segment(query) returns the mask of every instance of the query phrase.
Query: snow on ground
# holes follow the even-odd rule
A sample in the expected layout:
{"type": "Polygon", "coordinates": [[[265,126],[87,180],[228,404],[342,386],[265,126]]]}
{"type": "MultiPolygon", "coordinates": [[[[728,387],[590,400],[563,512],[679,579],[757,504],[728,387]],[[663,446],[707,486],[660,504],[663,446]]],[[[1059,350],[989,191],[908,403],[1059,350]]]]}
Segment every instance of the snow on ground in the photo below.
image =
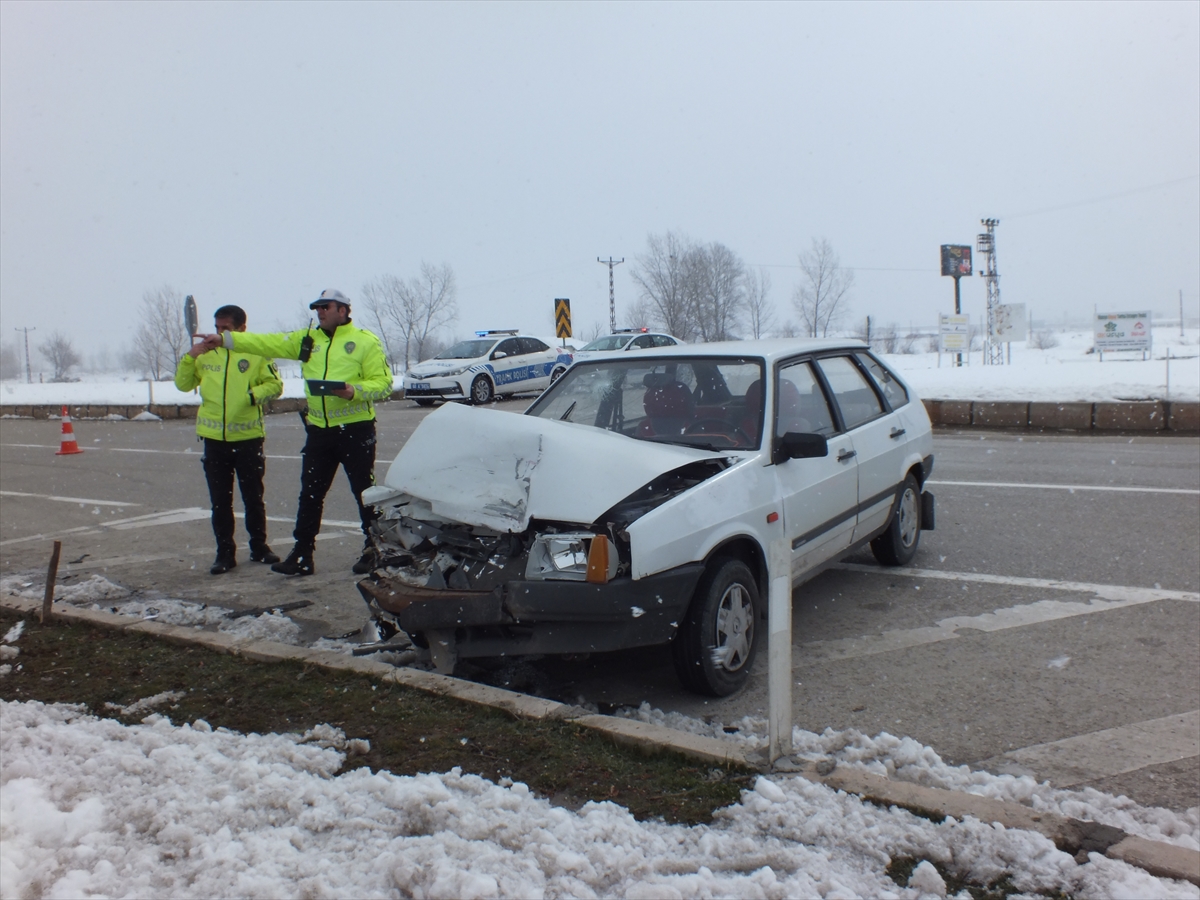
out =
{"type": "Polygon", "coordinates": [[[459,771],[403,777],[362,768],[333,776],[353,747],[329,725],[304,735],[239,735],[200,721],[177,726],[157,713],[130,727],[68,706],[2,702],[0,708],[3,778],[0,788],[0,896],[252,897],[313,896],[395,897],[895,897],[946,896],[945,884],[932,866],[923,866],[910,886],[898,887],[884,871],[891,857],[907,856],[937,861],[981,884],[1007,874],[1022,893],[1058,891],[1084,897],[1198,897],[1200,890],[1190,884],[1158,879],[1137,868],[1093,854],[1081,865],[1039,834],[950,819],[938,824],[898,809],[883,809],[794,776],[763,777],[706,827],[640,822],[612,803],[589,803],[576,811],[555,807],[520,783],[494,782],[459,771]]]}
{"type": "MultiPolygon", "coordinates": [[[[932,866],[920,867],[907,887],[897,886],[884,871],[891,857],[931,859],[980,885],[1009,872],[1017,889],[1095,897],[1200,897],[1194,885],[1156,879],[1141,870],[1093,853],[1082,866],[1039,834],[950,819],[938,825],[897,809],[885,810],[794,776],[766,776],[707,827],[637,821],[614,803],[590,803],[574,812],[533,796],[526,786],[452,772],[406,777],[360,769],[334,777],[346,757],[367,748],[325,724],[304,735],[239,735],[204,723],[171,724],[169,691],[128,705],[125,714],[163,710],[130,727],[67,705],[0,703],[0,896],[373,896],[890,897],[946,896],[945,884],[932,866]]],[[[945,764],[934,750],[908,738],[826,730],[822,735],[794,729],[797,754],[924,785],[965,791],[1112,825],[1139,836],[1200,849],[1200,808],[1182,815],[1089,790],[1057,791],[1028,777],[998,776],[945,764]]],[[[246,636],[296,640],[285,615],[229,621],[221,609],[171,600],[144,601],[97,575],[75,586],[70,602],[193,627],[246,625],[246,636]]],[[[754,750],[766,745],[766,720],[745,717],[731,736],[720,722],[705,722],[643,706],[624,715],[688,732],[735,740],[754,750]]],[[[2,638],[0,678],[19,665],[20,624],[2,638]]],[[[38,599],[40,586],[12,575],[0,580],[0,591],[38,599]]]]}
{"type": "MultiPolygon", "coordinates": [[[[970,365],[954,368],[948,355],[942,355],[940,368],[937,354],[924,351],[929,339],[921,337],[913,346],[923,352],[884,354],[884,358],[902,374],[923,398],[932,399],[1070,401],[1108,401],[1126,399],[1200,400],[1200,331],[1188,328],[1182,338],[1177,327],[1154,328],[1154,359],[1143,361],[1138,353],[1107,354],[1102,362],[1091,352],[1092,340],[1090,331],[1052,332],[1059,346],[1039,351],[1024,343],[1012,344],[1012,365],[984,367],[979,349],[967,355],[970,365]]],[[[25,384],[19,380],[0,383],[0,405],[145,405],[149,400],[151,386],[131,375],[87,376],[84,381],[61,384],[25,384]]],[[[197,392],[178,392],[169,380],[152,384],[154,403],[176,405],[199,404],[197,392]]],[[[304,382],[298,377],[284,377],[284,398],[304,397],[304,382]]],[[[394,388],[401,389],[404,377],[396,375],[394,388]]]]}

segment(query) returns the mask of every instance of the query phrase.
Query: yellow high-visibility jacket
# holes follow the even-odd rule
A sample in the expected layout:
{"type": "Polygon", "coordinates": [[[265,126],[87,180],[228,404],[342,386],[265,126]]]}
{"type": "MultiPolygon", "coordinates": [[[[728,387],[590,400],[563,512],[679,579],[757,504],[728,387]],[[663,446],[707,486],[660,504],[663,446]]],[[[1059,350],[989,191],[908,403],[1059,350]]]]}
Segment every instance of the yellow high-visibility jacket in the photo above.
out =
{"type": "Polygon", "coordinates": [[[241,332],[223,332],[224,345],[236,351],[283,359],[300,359],[301,340],[307,335],[313,338],[313,348],[309,360],[301,365],[305,380],[342,381],[354,388],[354,397],[350,401],[334,396],[312,396],[306,384],[309,405],[307,419],[309,425],[324,428],[371,420],[375,418],[374,401],[390,399],[393,381],[379,337],[348,322],[329,333],[320,328],[302,329],[287,333],[260,334],[241,332]]]}
{"type": "Polygon", "coordinates": [[[202,437],[233,442],[265,437],[262,402],[282,394],[283,385],[274,364],[261,356],[218,348],[195,357],[184,354],[177,367],[173,382],[180,391],[187,391],[199,387],[202,402],[197,415],[196,432],[202,437]]]}

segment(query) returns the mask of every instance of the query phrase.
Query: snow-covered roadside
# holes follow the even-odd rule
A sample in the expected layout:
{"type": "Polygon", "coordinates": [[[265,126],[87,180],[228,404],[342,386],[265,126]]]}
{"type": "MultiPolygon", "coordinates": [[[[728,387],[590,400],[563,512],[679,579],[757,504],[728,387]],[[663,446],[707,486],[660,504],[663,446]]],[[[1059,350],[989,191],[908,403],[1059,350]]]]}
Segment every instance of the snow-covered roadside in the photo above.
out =
{"type": "MultiPolygon", "coordinates": [[[[637,822],[613,804],[590,804],[577,812],[553,808],[520,785],[498,784],[456,772],[407,778],[361,770],[333,778],[343,759],[335,750],[316,750],[294,735],[235,735],[199,722],[177,727],[157,714],[132,727],[88,715],[83,710],[30,703],[0,706],[0,895],[171,895],[540,896],[944,896],[944,884],[931,866],[916,873],[921,892],[896,886],[884,871],[890,857],[907,856],[934,860],[978,884],[1009,871],[1022,891],[1060,890],[1082,896],[1200,896],[1192,885],[1160,881],[1135,868],[1096,855],[1080,866],[1039,835],[972,822],[933,824],[898,810],[883,810],[796,777],[772,775],[705,829],[637,822]]],[[[1118,827],[1130,834],[1200,850],[1200,808],[1182,815],[1092,791],[1057,791],[1028,777],[997,776],[945,764],[934,750],[908,738],[827,731],[819,736],[796,728],[793,739],[799,755],[925,785],[965,791],[1118,827]]],[[[172,600],[142,601],[97,575],[73,587],[65,601],[193,627],[216,624],[247,628],[245,636],[296,642],[286,615],[225,621],[222,610],[172,600]]],[[[766,745],[766,720],[743,718],[732,736],[719,721],[708,723],[644,707],[625,715],[675,729],[738,741],[751,750],[766,745]]],[[[4,637],[5,669],[19,664],[19,626],[4,637]]],[[[36,584],[7,577],[0,590],[40,597],[36,584]]],[[[330,729],[316,736],[344,750],[354,749],[330,729]]],[[[139,708],[162,707],[174,697],[145,698],[139,708]]]]}
{"type": "MultiPolygon", "coordinates": [[[[1165,399],[1194,402],[1200,399],[1200,332],[1189,328],[1181,338],[1177,328],[1155,328],[1154,359],[1144,361],[1132,354],[1110,354],[1103,360],[1088,351],[1093,343],[1090,331],[1055,332],[1058,346],[1040,351],[1022,343],[1012,345],[1012,365],[984,367],[980,350],[967,355],[970,365],[954,369],[949,356],[936,354],[924,351],[925,338],[915,344],[923,352],[883,354],[885,360],[898,370],[924,399],[1009,400],[1065,402],[1104,402],[1134,399],[1165,399]]],[[[0,383],[0,405],[101,405],[134,406],[148,404],[152,387],[132,375],[88,376],[83,381],[61,384],[28,384],[12,380],[0,383]]],[[[154,404],[199,405],[198,393],[177,391],[169,380],[152,384],[154,404]]],[[[283,398],[303,398],[305,385],[300,377],[285,377],[283,398]]],[[[403,375],[394,379],[395,390],[403,388],[403,375]]]]}
{"type": "Polygon", "coordinates": [[[1022,893],[1058,891],[1086,897],[1198,897],[1200,890],[1188,883],[1167,881],[1094,853],[1081,865],[1039,834],[950,819],[937,824],[898,809],[883,809],[794,776],[761,777],[737,804],[719,812],[712,825],[688,827],[638,821],[612,803],[589,803],[577,811],[554,807],[519,783],[496,783],[458,771],[405,778],[362,768],[334,777],[345,756],[345,737],[326,727],[304,735],[238,735],[199,721],[178,726],[156,713],[133,727],[91,716],[67,705],[0,703],[0,893],[4,896],[210,896],[639,897],[945,897],[945,884],[932,865],[919,866],[907,887],[896,886],[884,870],[895,856],[932,860],[980,885],[1007,874],[1022,893]]]}

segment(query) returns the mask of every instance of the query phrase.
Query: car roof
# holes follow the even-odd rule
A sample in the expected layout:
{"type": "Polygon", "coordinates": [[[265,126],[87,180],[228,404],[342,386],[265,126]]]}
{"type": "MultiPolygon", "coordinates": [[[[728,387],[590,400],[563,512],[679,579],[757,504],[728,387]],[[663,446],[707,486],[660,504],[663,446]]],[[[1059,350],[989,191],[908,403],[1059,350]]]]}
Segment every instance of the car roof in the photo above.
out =
{"type": "Polygon", "coordinates": [[[638,352],[638,360],[677,357],[719,357],[760,356],[771,362],[807,353],[846,349],[867,350],[868,346],[860,340],[849,338],[779,338],[675,345],[668,347],[651,348],[638,352]]]}

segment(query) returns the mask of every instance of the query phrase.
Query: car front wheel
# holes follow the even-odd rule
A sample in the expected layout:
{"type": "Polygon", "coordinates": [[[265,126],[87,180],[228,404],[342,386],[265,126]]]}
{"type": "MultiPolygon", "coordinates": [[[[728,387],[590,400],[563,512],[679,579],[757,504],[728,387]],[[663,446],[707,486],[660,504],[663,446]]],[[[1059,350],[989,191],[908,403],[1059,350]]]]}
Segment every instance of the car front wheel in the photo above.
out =
{"type": "Polygon", "coordinates": [[[728,696],[744,685],[757,650],[760,601],[758,587],[750,568],[741,560],[725,558],[714,561],[699,584],[685,619],[673,643],[673,654],[676,671],[683,685],[694,692],[710,696],[728,696]]]}
{"type": "Polygon", "coordinates": [[[482,405],[490,402],[493,396],[493,388],[490,380],[485,375],[479,375],[474,380],[471,387],[471,401],[476,405],[482,405]]]}
{"type": "Polygon", "coordinates": [[[884,565],[896,566],[908,564],[916,554],[920,536],[921,497],[919,484],[912,475],[907,475],[898,499],[895,504],[887,530],[871,542],[872,551],[877,560],[884,565]]]}

